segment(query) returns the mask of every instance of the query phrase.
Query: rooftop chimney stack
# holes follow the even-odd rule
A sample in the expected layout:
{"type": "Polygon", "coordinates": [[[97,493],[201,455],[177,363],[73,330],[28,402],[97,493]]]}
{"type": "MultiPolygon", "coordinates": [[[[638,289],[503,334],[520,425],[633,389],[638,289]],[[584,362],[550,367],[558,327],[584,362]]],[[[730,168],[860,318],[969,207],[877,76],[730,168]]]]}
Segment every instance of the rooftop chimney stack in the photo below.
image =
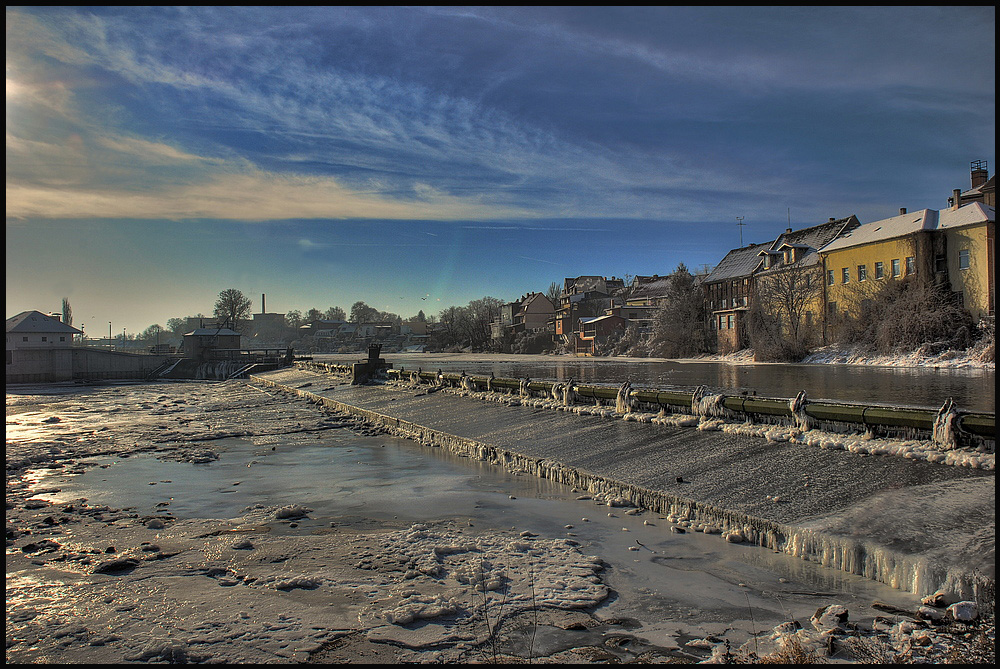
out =
{"type": "Polygon", "coordinates": [[[907,209],[904,207],[900,207],[899,210],[899,214],[902,215],[906,214],[907,213],[907,209]]]}
{"type": "Polygon", "coordinates": [[[981,186],[988,180],[988,172],[987,161],[981,160],[977,160],[971,162],[971,187],[974,188],[981,186]]]}
{"type": "Polygon", "coordinates": [[[959,209],[961,202],[961,189],[953,189],[952,205],[952,209],[955,210],[959,209]]]}

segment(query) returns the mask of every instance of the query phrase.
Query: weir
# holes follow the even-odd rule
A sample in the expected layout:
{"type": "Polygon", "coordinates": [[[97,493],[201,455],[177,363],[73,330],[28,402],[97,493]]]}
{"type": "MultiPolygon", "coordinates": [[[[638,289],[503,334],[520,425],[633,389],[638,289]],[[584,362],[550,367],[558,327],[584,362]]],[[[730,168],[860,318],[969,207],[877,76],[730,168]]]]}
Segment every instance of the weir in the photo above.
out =
{"type": "MultiPolygon", "coordinates": [[[[350,413],[393,434],[515,471],[535,475],[659,513],[678,527],[720,535],[720,540],[750,543],[884,583],[922,596],[943,589],[957,598],[969,598],[995,578],[995,481],[992,455],[973,452],[965,459],[947,459],[932,441],[925,456],[911,445],[902,455],[868,435],[863,450],[801,438],[818,430],[726,423],[719,416],[731,410],[723,399],[688,396],[688,415],[642,412],[651,407],[650,397],[628,387],[593,387],[597,397],[587,397],[590,387],[507,380],[392,370],[395,381],[382,385],[351,385],[348,370],[303,364],[298,368],[251,376],[252,381],[291,392],[336,411],[350,413]]],[[[788,408],[789,416],[801,411],[801,402],[788,408]]]]}
{"type": "Polygon", "coordinates": [[[350,366],[313,362],[295,362],[297,368],[342,375],[351,375],[354,383],[365,383],[376,378],[387,380],[482,391],[559,398],[568,406],[576,402],[614,402],[622,413],[620,402],[628,403],[630,409],[688,414],[705,415],[705,407],[711,405],[712,416],[763,424],[781,424],[839,432],[860,430],[873,436],[931,439],[944,446],[967,447],[990,453],[995,451],[995,413],[964,411],[949,399],[940,409],[931,409],[809,400],[802,391],[794,399],[740,395],[708,394],[703,386],[692,390],[635,388],[628,384],[620,386],[588,385],[526,379],[510,379],[416,370],[393,369],[380,358],[375,365],[371,360],[350,366]]]}

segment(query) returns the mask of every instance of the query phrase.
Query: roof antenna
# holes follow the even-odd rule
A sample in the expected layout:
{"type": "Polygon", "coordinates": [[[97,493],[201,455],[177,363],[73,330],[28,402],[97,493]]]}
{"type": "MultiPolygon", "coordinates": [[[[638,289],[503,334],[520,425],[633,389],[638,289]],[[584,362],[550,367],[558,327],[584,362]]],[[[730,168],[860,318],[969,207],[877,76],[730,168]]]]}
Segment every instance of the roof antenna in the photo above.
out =
{"type": "Polygon", "coordinates": [[[745,224],[743,222],[745,217],[741,216],[736,217],[740,231],[740,247],[743,248],[743,239],[742,228],[745,224]]]}

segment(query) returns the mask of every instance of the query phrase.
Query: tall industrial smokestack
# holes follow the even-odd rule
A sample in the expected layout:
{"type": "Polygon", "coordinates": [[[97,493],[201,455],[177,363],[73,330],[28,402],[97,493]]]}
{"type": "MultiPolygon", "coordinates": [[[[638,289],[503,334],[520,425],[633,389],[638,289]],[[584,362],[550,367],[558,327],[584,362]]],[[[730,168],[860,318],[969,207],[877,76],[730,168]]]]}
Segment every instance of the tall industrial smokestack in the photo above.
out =
{"type": "Polygon", "coordinates": [[[266,295],[262,293],[261,304],[261,313],[268,313],[266,312],[266,308],[265,299],[266,295]]]}

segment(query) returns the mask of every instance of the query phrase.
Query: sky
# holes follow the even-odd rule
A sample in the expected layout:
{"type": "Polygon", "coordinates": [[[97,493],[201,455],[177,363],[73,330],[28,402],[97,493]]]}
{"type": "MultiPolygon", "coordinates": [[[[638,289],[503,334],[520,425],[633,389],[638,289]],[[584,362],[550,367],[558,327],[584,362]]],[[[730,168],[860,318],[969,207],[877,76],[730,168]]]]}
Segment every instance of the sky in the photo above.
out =
{"type": "Polygon", "coordinates": [[[67,298],[76,325],[92,336],[137,332],[176,317],[211,314],[219,292],[235,287],[269,312],[350,307],[358,301],[405,318],[490,296],[509,302],[567,277],[669,274],[682,263],[692,271],[716,265],[733,247],[771,241],[787,227],[802,228],[854,214],[865,224],[908,210],[945,208],[953,189],[970,186],[970,162],[983,159],[995,169],[995,7],[6,7],[6,317],[28,310],[59,312],[67,298]]]}

